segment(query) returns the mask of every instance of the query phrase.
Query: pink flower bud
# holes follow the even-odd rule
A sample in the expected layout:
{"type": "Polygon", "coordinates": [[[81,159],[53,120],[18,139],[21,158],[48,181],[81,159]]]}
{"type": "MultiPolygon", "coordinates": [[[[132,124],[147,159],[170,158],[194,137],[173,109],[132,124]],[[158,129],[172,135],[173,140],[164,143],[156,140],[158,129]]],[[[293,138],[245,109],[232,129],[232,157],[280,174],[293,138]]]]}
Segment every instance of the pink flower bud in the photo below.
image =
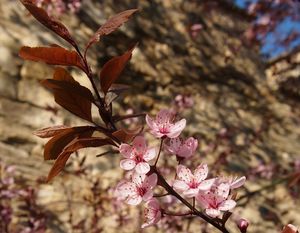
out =
{"type": "Polygon", "coordinates": [[[247,229],[249,225],[249,221],[243,218],[242,218],[237,221],[237,225],[240,230],[241,233],[246,233],[247,231],[247,229]]]}

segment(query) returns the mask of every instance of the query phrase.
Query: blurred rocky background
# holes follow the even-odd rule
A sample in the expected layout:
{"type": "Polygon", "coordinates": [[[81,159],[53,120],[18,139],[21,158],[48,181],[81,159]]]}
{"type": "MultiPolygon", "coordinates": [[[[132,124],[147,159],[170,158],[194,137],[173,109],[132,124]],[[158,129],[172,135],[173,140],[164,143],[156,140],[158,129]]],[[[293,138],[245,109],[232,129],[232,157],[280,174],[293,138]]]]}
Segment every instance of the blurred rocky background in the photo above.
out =
{"type": "MultiPolygon", "coordinates": [[[[222,0],[207,1],[157,0],[146,1],[128,0],[121,1],[111,0],[84,0],[79,7],[57,15],[70,30],[82,47],[105,20],[116,13],[132,8],[138,8],[139,12],[121,29],[104,38],[88,52],[94,73],[99,73],[102,65],[109,59],[126,51],[129,47],[138,42],[131,61],[121,79],[122,84],[129,84],[133,87],[121,97],[115,107],[115,112],[146,112],[154,114],[161,108],[174,108],[188,121],[186,135],[192,135],[200,140],[200,145],[194,162],[207,162],[214,174],[247,175],[246,188],[239,193],[241,200],[234,212],[234,217],[242,216],[250,221],[249,232],[277,232],[286,222],[300,226],[299,184],[287,185],[286,175],[300,170],[299,153],[300,149],[299,66],[299,49],[267,62],[259,56],[259,46],[246,47],[240,37],[254,18],[228,1],[222,0]]],[[[40,86],[39,81],[52,76],[54,68],[44,64],[25,61],[18,58],[18,51],[22,45],[32,46],[56,44],[67,45],[33,19],[21,4],[14,0],[0,0],[0,159],[1,163],[0,204],[1,211],[0,228],[5,232],[141,232],[141,209],[124,207],[113,199],[112,190],[122,176],[118,154],[95,158],[103,149],[86,149],[73,156],[64,172],[47,185],[42,178],[47,175],[52,163],[43,161],[43,147],[45,142],[32,134],[33,130],[56,125],[79,125],[87,124],[56,105],[50,92],[40,86]]],[[[204,225],[199,219],[192,219],[181,225],[166,229],[170,222],[158,228],[150,228],[142,232],[199,232],[214,232],[209,228],[204,231],[204,225]]],[[[76,80],[89,87],[89,83],[84,74],[76,70],[71,70],[76,80]]],[[[233,220],[228,226],[233,232],[238,232],[233,220]]]]}

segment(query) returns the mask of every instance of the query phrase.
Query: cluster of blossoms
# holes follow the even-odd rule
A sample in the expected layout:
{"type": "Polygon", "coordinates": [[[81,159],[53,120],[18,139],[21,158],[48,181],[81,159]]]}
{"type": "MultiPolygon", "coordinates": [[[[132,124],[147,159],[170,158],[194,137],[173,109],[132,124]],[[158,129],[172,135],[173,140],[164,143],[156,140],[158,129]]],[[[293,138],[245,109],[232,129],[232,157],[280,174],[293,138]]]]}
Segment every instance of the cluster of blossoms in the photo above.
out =
{"type": "Polygon", "coordinates": [[[159,150],[154,147],[148,147],[144,136],[136,136],[131,145],[123,143],[119,146],[119,150],[124,158],[120,162],[120,167],[130,173],[129,179],[119,182],[116,188],[116,196],[130,205],[137,205],[145,201],[145,207],[144,213],[145,217],[145,222],[142,227],[147,227],[157,223],[164,215],[168,215],[168,212],[161,208],[158,201],[154,196],[153,190],[158,182],[157,170],[150,168],[155,168],[163,147],[165,151],[176,156],[179,163],[176,172],[176,179],[171,182],[174,190],[186,198],[193,198],[209,217],[215,218],[219,217],[223,212],[228,211],[235,207],[236,203],[233,199],[231,190],[235,189],[243,185],[246,178],[244,177],[233,179],[223,177],[211,178],[208,179],[208,168],[207,164],[200,164],[192,174],[190,169],[180,163],[190,158],[196,150],[198,145],[197,139],[190,137],[184,140],[180,135],[186,125],[186,120],[182,119],[176,122],[174,113],[169,110],[161,110],[154,119],[147,115],[146,121],[152,135],[161,139],[161,146],[159,150]],[[154,165],[148,164],[156,157],[154,165]]]}
{"type": "Polygon", "coordinates": [[[50,15],[54,15],[59,16],[66,12],[66,11],[70,11],[74,13],[78,12],[81,6],[81,0],[35,0],[35,2],[38,7],[42,7],[46,9],[47,13],[50,15]]]}

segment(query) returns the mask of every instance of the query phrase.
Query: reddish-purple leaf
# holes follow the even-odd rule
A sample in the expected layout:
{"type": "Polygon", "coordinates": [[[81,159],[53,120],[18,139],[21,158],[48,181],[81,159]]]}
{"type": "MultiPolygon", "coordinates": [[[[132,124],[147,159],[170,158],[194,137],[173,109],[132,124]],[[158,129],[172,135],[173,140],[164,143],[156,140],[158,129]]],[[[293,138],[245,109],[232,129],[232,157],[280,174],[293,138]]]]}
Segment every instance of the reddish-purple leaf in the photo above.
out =
{"type": "Polygon", "coordinates": [[[110,33],[114,31],[118,28],[123,24],[129,20],[129,19],[132,15],[134,13],[138,10],[136,9],[132,9],[128,10],[121,12],[107,20],[96,32],[93,36],[89,41],[86,46],[85,53],[92,44],[97,42],[99,41],[101,36],[110,34],[110,33]]]}
{"type": "Polygon", "coordinates": [[[76,43],[72,37],[71,36],[68,30],[63,24],[56,20],[50,17],[49,16],[46,11],[42,8],[38,7],[34,4],[34,0],[21,0],[21,2],[33,16],[34,17],[42,24],[49,29],[71,44],[72,46],[77,47],[76,43]]]}
{"type": "Polygon", "coordinates": [[[144,128],[140,126],[135,129],[130,130],[126,129],[121,129],[116,131],[111,134],[122,142],[125,143],[131,142],[134,137],[135,137],[140,133],[141,133],[143,129],[144,128]]]}
{"type": "Polygon", "coordinates": [[[65,166],[66,163],[72,153],[80,149],[90,147],[98,147],[106,145],[114,145],[114,143],[111,139],[105,138],[99,138],[87,137],[85,138],[76,138],[74,139],[68,144],[57,158],[55,162],[48,175],[47,182],[51,181],[50,180],[61,172],[65,166]]]}
{"type": "Polygon", "coordinates": [[[75,81],[75,80],[70,74],[67,70],[61,67],[57,67],[54,72],[53,77],[54,80],[64,81],[72,83],[76,83],[80,84],[79,83],[75,81]]]}
{"type": "Polygon", "coordinates": [[[59,125],[57,126],[49,127],[37,130],[33,132],[33,134],[41,138],[47,138],[52,137],[63,132],[64,131],[69,130],[67,129],[71,128],[63,125],[59,125]]]}
{"type": "Polygon", "coordinates": [[[85,87],[80,85],[79,83],[75,81],[74,82],[55,80],[51,79],[48,79],[41,81],[42,85],[52,90],[53,91],[56,103],[60,105],[69,111],[85,120],[92,122],[92,118],[91,109],[92,103],[94,100],[93,96],[89,89],[85,87]]]}
{"type": "Polygon", "coordinates": [[[125,67],[125,66],[130,59],[132,55],[132,52],[134,48],[132,48],[126,52],[122,55],[117,57],[115,57],[108,61],[103,67],[100,73],[100,82],[102,90],[105,94],[106,94],[111,86],[118,78],[125,67]]]}
{"type": "Polygon", "coordinates": [[[56,176],[62,171],[65,166],[67,161],[72,153],[70,152],[64,152],[59,155],[51,169],[48,174],[47,181],[48,182],[56,176]]]}
{"type": "Polygon", "coordinates": [[[69,128],[60,133],[56,135],[47,142],[44,148],[44,159],[46,160],[50,160],[57,159],[57,158],[68,144],[73,140],[76,138],[91,137],[91,136],[95,130],[95,128],[91,126],[83,126],[79,127],[75,127],[69,128]]]}
{"type": "Polygon", "coordinates": [[[23,46],[20,50],[19,52],[19,56],[24,59],[33,61],[44,62],[51,65],[52,65],[75,66],[79,68],[84,71],[85,69],[81,62],[81,59],[77,52],[68,50],[61,47],[33,47],[23,46]]]}

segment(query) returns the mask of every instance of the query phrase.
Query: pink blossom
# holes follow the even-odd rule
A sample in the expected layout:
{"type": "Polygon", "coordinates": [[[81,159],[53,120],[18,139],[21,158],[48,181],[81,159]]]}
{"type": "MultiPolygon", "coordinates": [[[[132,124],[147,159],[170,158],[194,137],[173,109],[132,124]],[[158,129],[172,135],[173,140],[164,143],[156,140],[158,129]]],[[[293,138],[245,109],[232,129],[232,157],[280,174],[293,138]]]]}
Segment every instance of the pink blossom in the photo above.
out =
{"type": "Polygon", "coordinates": [[[133,145],[131,146],[127,144],[121,144],[119,148],[120,153],[126,158],[120,161],[120,167],[125,170],[130,170],[135,169],[136,172],[140,174],[145,174],[149,172],[150,170],[150,165],[146,162],[148,162],[153,159],[156,155],[156,149],[154,148],[147,148],[147,146],[145,138],[141,136],[137,136],[133,141],[133,145]]]}
{"type": "Polygon", "coordinates": [[[198,144],[198,140],[192,137],[191,137],[184,141],[179,137],[175,138],[172,138],[168,146],[166,146],[167,151],[168,151],[173,154],[175,154],[180,157],[186,158],[191,157],[197,148],[198,144]]]}
{"type": "Polygon", "coordinates": [[[217,186],[221,184],[222,183],[226,183],[230,185],[230,189],[232,190],[240,187],[243,186],[246,180],[246,178],[247,177],[243,176],[239,178],[237,177],[233,177],[235,178],[231,177],[230,178],[224,177],[218,177],[215,182],[216,187],[217,186]]]}
{"type": "Polygon", "coordinates": [[[247,231],[247,229],[249,225],[249,221],[247,219],[241,218],[236,222],[236,223],[241,232],[242,233],[246,233],[247,231]]]}
{"type": "Polygon", "coordinates": [[[187,120],[183,119],[175,123],[173,123],[174,118],[174,114],[170,111],[166,109],[163,109],[158,113],[155,120],[154,120],[148,115],[146,115],[146,121],[151,130],[151,132],[155,137],[160,138],[164,136],[166,136],[170,138],[174,138],[178,137],[186,125],[186,121],[187,120]]]}
{"type": "Polygon", "coordinates": [[[189,169],[182,165],[179,165],[177,169],[177,175],[179,179],[174,181],[173,186],[176,190],[182,192],[184,196],[188,197],[188,198],[196,196],[200,190],[202,191],[209,190],[213,184],[215,179],[204,180],[207,178],[208,172],[208,168],[206,164],[203,164],[198,166],[195,170],[194,175],[192,173],[189,169]]]}
{"type": "Polygon", "coordinates": [[[229,196],[230,188],[230,184],[226,183],[222,183],[219,185],[214,187],[213,186],[211,190],[204,192],[199,192],[196,198],[200,205],[205,209],[205,213],[211,217],[215,218],[219,216],[222,212],[223,211],[228,211],[235,207],[236,206],[236,202],[235,201],[230,199],[229,196]]]}
{"type": "Polygon", "coordinates": [[[117,185],[115,193],[118,198],[124,200],[127,204],[132,205],[137,205],[141,203],[142,201],[146,201],[150,200],[153,196],[153,192],[152,189],[156,186],[157,182],[157,175],[153,174],[149,176],[147,176],[144,174],[133,173],[132,177],[132,181],[122,181],[117,185]]]}
{"type": "Polygon", "coordinates": [[[148,227],[155,224],[161,220],[162,214],[159,204],[157,200],[153,198],[154,199],[149,200],[146,204],[146,206],[144,210],[144,214],[145,222],[141,227],[143,228],[148,227]]]}

